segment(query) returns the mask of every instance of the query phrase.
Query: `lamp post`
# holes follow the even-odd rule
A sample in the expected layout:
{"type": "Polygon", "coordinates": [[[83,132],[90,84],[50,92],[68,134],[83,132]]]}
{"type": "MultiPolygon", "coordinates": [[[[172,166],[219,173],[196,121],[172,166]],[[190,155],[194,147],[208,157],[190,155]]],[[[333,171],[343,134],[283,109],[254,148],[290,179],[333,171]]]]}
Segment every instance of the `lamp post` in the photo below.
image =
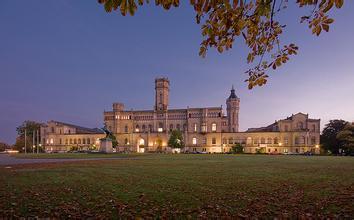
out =
{"type": "MultiPolygon", "coordinates": [[[[41,142],[39,145],[39,148],[43,147],[42,146],[41,142]]],[[[37,155],[39,151],[39,150],[38,148],[37,151],[37,155]]]]}

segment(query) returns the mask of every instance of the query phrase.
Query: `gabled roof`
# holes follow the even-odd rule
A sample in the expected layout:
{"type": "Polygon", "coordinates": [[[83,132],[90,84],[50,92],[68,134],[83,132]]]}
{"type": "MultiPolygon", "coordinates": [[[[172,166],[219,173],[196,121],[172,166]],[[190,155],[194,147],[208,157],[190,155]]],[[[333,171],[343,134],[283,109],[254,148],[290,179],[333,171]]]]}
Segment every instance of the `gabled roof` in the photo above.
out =
{"type": "Polygon", "coordinates": [[[104,133],[101,129],[97,128],[88,128],[80,126],[67,123],[56,121],[52,120],[53,121],[49,121],[57,124],[55,125],[60,125],[65,126],[72,127],[76,129],[76,133],[79,134],[100,134],[104,133]]]}

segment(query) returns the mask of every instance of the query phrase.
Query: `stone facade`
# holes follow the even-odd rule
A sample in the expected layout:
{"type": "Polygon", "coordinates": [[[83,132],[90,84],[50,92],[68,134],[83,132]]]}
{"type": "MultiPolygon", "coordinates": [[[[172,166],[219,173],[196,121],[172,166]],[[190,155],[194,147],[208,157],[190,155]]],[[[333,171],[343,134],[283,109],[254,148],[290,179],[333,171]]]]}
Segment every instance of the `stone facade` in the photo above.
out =
{"type": "MultiPolygon", "coordinates": [[[[308,152],[319,153],[320,119],[310,119],[307,114],[299,113],[278,121],[268,126],[259,128],[251,128],[244,132],[239,132],[239,112],[240,100],[237,96],[233,87],[226,101],[226,116],[222,107],[192,108],[178,109],[169,109],[169,90],[170,83],[167,78],[156,78],[155,83],[155,104],[153,110],[125,110],[123,103],[113,103],[112,111],[104,111],[104,123],[115,135],[119,144],[118,151],[135,152],[146,152],[169,151],[167,144],[171,130],[180,130],[183,134],[185,145],[184,151],[214,153],[229,152],[234,144],[242,144],[246,153],[254,153],[258,152],[269,153],[301,153],[308,152]]],[[[67,129],[72,128],[68,124],[50,121],[43,129],[46,148],[51,149],[58,145],[60,150],[69,149],[68,145],[73,145],[73,141],[66,146],[67,140],[81,139],[80,145],[76,142],[78,146],[88,147],[87,140],[85,146],[82,142],[83,139],[88,138],[98,146],[97,140],[104,135],[96,129],[89,129],[80,127],[69,134],[67,129]],[[57,132],[62,128],[62,133],[57,132]]]]}

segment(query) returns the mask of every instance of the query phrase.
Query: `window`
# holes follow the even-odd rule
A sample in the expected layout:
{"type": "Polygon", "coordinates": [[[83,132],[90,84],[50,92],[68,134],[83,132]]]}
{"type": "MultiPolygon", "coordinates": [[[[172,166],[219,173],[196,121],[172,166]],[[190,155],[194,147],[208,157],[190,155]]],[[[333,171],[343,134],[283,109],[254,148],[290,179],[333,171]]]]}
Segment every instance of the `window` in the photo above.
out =
{"type": "Polygon", "coordinates": [[[124,129],[125,133],[128,133],[128,126],[126,124],[124,129]]]}
{"type": "Polygon", "coordinates": [[[135,132],[139,132],[140,130],[140,129],[139,125],[136,125],[135,130],[135,132]]]}
{"type": "Polygon", "coordinates": [[[81,139],[78,139],[78,144],[81,144],[81,139]]]}
{"type": "Polygon", "coordinates": [[[212,145],[216,145],[216,138],[212,138],[212,145]]]}
{"type": "Polygon", "coordinates": [[[51,127],[51,132],[54,133],[55,131],[54,127],[51,127]]]}
{"type": "Polygon", "coordinates": [[[152,132],[153,131],[152,126],[150,123],[149,125],[148,128],[149,126],[149,131],[152,132]]]}
{"type": "Polygon", "coordinates": [[[229,145],[230,145],[234,144],[233,139],[231,136],[229,139],[229,145]]]}
{"type": "Polygon", "coordinates": [[[146,126],[144,125],[142,125],[142,131],[145,132],[146,128],[146,126]]]}
{"type": "Polygon", "coordinates": [[[74,140],[74,144],[77,144],[77,140],[75,138],[74,140]]]}
{"type": "Polygon", "coordinates": [[[197,126],[198,126],[195,122],[194,127],[194,132],[197,132],[197,126]]]}
{"type": "Polygon", "coordinates": [[[68,139],[65,139],[65,143],[67,146],[68,142],[68,139]]]}
{"type": "Polygon", "coordinates": [[[70,144],[72,144],[73,143],[71,138],[70,140],[70,144]]]}
{"type": "Polygon", "coordinates": [[[83,138],[82,143],[85,144],[86,144],[86,140],[87,139],[83,138]]]}
{"type": "Polygon", "coordinates": [[[53,138],[50,139],[50,144],[53,144],[54,142],[53,138]]]}
{"type": "Polygon", "coordinates": [[[71,130],[69,128],[68,133],[71,134],[71,130]]]}
{"type": "Polygon", "coordinates": [[[276,136],[274,139],[274,144],[278,144],[278,138],[276,136]]]}
{"type": "Polygon", "coordinates": [[[169,129],[172,133],[173,128],[173,124],[170,124],[170,127],[169,129]]]}
{"type": "Polygon", "coordinates": [[[272,138],[268,138],[267,140],[267,144],[272,144],[272,138]]]}
{"type": "Polygon", "coordinates": [[[217,124],[216,123],[212,123],[212,132],[216,132],[217,130],[217,124]]]}
{"type": "Polygon", "coordinates": [[[125,145],[126,145],[130,144],[129,143],[127,138],[125,138],[125,143],[124,141],[125,145]]]}
{"type": "Polygon", "coordinates": [[[286,147],[284,150],[284,153],[288,153],[288,149],[286,147]]]}
{"type": "Polygon", "coordinates": [[[90,140],[91,139],[87,138],[87,144],[90,144],[90,140]]]}
{"type": "Polygon", "coordinates": [[[314,123],[312,126],[312,131],[315,132],[316,130],[316,125],[314,123]]]}
{"type": "Polygon", "coordinates": [[[185,124],[183,124],[183,131],[186,131],[187,125],[185,124]]]}
{"type": "Polygon", "coordinates": [[[207,138],[203,138],[203,142],[201,142],[205,145],[207,142],[207,138]]]}
{"type": "Polygon", "coordinates": [[[285,131],[288,132],[288,125],[285,125],[284,128],[285,131]]]}
{"type": "Polygon", "coordinates": [[[303,123],[302,122],[298,122],[297,125],[298,129],[303,129],[303,123]]]}
{"type": "Polygon", "coordinates": [[[227,144],[227,140],[228,139],[224,138],[223,137],[222,144],[227,144]]]}
{"type": "Polygon", "coordinates": [[[207,132],[207,128],[206,123],[202,123],[201,130],[203,132],[207,132]]]}
{"type": "Polygon", "coordinates": [[[311,137],[311,144],[314,145],[316,144],[316,137],[311,137]]]}
{"type": "Polygon", "coordinates": [[[284,140],[284,144],[287,145],[288,145],[288,137],[285,137],[284,140]]]}
{"type": "Polygon", "coordinates": [[[176,126],[178,131],[180,131],[180,124],[176,124],[178,125],[176,126]]]}
{"type": "Polygon", "coordinates": [[[261,144],[265,144],[265,138],[261,138],[261,144]]]}
{"type": "Polygon", "coordinates": [[[253,140],[253,144],[258,144],[258,138],[256,138],[253,140]]]}
{"type": "Polygon", "coordinates": [[[197,138],[194,137],[192,140],[192,144],[195,145],[197,145],[197,138]]]}
{"type": "Polygon", "coordinates": [[[60,137],[59,142],[60,146],[62,143],[62,139],[60,137]]]}

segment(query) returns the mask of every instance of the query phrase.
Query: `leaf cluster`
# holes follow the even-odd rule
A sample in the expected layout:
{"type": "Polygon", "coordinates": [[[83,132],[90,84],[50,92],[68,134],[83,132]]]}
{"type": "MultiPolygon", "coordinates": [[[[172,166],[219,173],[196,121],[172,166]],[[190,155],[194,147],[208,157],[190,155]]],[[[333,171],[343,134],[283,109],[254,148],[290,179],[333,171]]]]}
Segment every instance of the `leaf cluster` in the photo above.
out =
{"type": "MultiPolygon", "coordinates": [[[[248,89],[264,85],[267,81],[268,75],[266,72],[271,68],[274,70],[289,61],[291,55],[297,55],[298,47],[293,43],[286,45],[281,45],[280,38],[286,25],[281,24],[277,16],[279,12],[288,8],[288,0],[190,0],[189,3],[193,7],[196,14],[196,22],[201,25],[201,31],[203,39],[200,45],[199,55],[205,57],[209,48],[215,48],[220,54],[232,48],[235,41],[242,39],[249,49],[247,56],[247,63],[255,65],[247,71],[248,78],[244,81],[248,83],[248,89]]],[[[344,0],[296,0],[297,7],[312,7],[311,14],[301,17],[301,22],[308,22],[309,27],[316,36],[320,35],[323,30],[328,32],[330,25],[335,21],[327,15],[333,7],[340,8],[344,5],[344,0]]],[[[110,12],[114,10],[119,10],[123,16],[129,14],[133,16],[139,6],[151,2],[148,0],[98,0],[99,3],[103,4],[106,11],[110,12]]],[[[172,7],[177,7],[181,4],[179,0],[155,0],[155,4],[168,10],[172,7]]]]}

